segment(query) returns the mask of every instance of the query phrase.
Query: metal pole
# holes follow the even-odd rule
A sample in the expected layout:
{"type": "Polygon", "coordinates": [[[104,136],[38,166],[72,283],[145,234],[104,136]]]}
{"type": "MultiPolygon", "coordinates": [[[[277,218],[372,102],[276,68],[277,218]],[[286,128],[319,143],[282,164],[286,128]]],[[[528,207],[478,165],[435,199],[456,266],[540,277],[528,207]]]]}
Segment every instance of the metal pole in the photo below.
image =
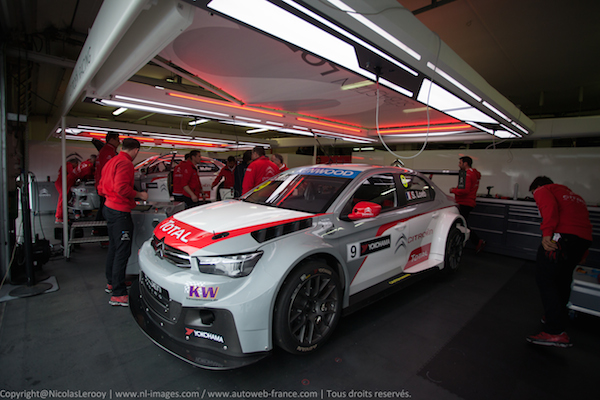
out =
{"type": "Polygon", "coordinates": [[[62,195],[63,221],[63,253],[66,258],[68,254],[68,214],[67,205],[68,201],[67,184],[66,156],[66,117],[62,115],[61,122],[62,127],[61,136],[61,143],[62,165],[62,195]]]}

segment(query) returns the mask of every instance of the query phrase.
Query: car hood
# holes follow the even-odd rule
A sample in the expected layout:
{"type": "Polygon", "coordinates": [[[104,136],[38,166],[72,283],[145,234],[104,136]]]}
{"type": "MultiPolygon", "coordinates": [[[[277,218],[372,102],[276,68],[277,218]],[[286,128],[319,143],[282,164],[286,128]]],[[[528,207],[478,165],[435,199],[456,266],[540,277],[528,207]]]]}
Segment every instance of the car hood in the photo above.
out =
{"type": "Polygon", "coordinates": [[[185,252],[190,253],[219,241],[262,230],[299,221],[304,221],[303,226],[306,226],[306,220],[316,215],[314,214],[255,204],[237,200],[226,200],[217,203],[213,203],[183,211],[161,222],[154,230],[154,235],[160,240],[164,240],[165,244],[175,247],[185,252]]]}

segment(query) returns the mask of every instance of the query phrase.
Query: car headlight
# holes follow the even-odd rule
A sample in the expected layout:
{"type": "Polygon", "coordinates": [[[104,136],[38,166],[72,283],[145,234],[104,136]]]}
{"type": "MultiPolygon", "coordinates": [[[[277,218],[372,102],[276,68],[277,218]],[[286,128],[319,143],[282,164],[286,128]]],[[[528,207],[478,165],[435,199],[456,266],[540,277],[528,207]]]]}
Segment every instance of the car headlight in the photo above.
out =
{"type": "Polygon", "coordinates": [[[216,256],[196,257],[200,271],[204,273],[220,275],[224,275],[236,278],[246,276],[251,273],[253,269],[261,257],[264,252],[258,252],[254,253],[223,256],[216,256]]]}

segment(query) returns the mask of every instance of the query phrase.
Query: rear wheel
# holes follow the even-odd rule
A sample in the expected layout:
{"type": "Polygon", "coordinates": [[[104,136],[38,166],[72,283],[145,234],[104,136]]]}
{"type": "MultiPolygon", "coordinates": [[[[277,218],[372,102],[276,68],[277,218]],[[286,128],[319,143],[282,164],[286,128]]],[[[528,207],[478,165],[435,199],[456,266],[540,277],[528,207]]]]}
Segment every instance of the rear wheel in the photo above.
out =
{"type": "Polygon", "coordinates": [[[464,234],[454,225],[449,232],[446,244],[444,259],[444,273],[448,275],[454,273],[458,269],[463,250],[464,234]]]}
{"type": "Polygon", "coordinates": [[[278,296],[274,312],[274,339],[278,346],[291,353],[298,354],[311,352],[315,350],[330,337],[341,316],[342,296],[342,288],[338,275],[330,266],[320,261],[309,261],[296,269],[287,277],[278,296]]]}

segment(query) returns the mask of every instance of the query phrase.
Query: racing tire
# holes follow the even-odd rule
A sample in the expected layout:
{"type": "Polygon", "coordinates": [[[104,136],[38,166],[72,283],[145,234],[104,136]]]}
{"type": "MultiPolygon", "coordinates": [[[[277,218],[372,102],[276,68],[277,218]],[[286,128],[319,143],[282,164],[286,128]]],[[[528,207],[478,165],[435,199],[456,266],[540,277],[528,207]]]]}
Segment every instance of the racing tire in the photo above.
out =
{"type": "Polygon", "coordinates": [[[450,275],[456,272],[459,266],[461,258],[464,245],[464,234],[454,225],[450,230],[447,239],[445,248],[444,261],[444,266],[443,271],[445,275],[450,275]]]}
{"type": "Polygon", "coordinates": [[[285,280],[279,294],[275,305],[273,326],[275,343],[284,350],[293,354],[306,354],[314,351],[324,343],[332,334],[341,316],[343,292],[341,283],[338,275],[330,266],[320,261],[310,261],[293,270],[285,280]]]}

